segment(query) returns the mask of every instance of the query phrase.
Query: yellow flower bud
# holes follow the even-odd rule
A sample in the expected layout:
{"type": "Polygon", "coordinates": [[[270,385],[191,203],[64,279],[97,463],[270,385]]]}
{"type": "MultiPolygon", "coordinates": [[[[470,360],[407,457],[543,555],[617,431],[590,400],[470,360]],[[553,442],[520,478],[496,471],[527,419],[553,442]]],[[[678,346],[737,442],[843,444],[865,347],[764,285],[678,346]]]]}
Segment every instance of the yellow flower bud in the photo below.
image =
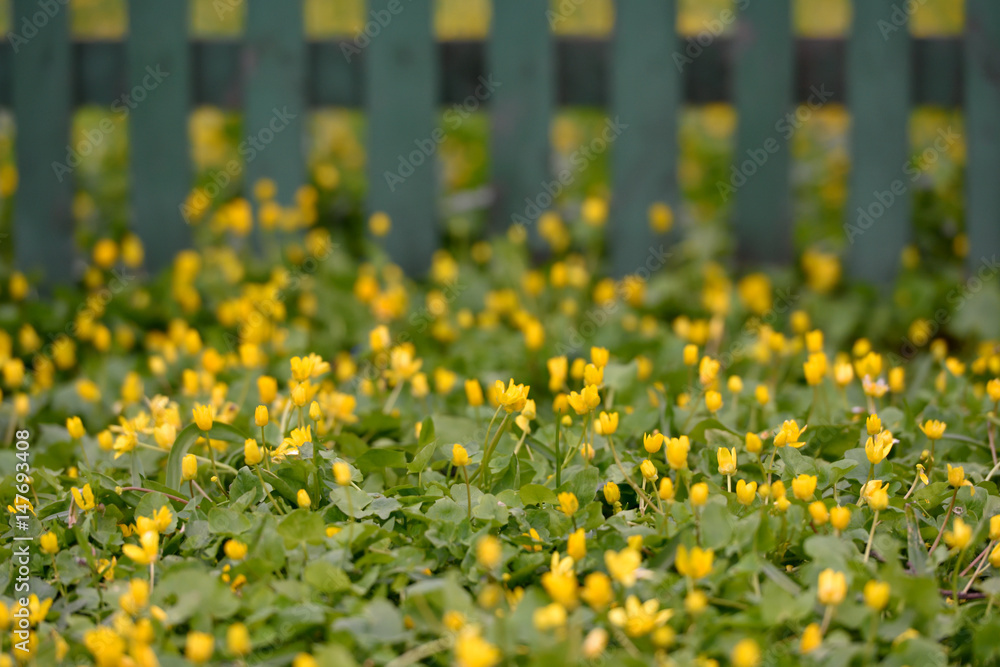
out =
{"type": "Polygon", "coordinates": [[[882,611],[887,606],[890,595],[890,585],[886,582],[880,582],[873,580],[869,580],[864,587],[864,599],[867,606],[875,611],[882,611]]]}
{"type": "Polygon", "coordinates": [[[198,468],[198,461],[194,454],[186,454],[182,460],[182,477],[184,481],[192,480],[197,476],[198,468]]]}
{"type": "Polygon", "coordinates": [[[709,494],[709,489],[707,483],[701,482],[691,486],[690,493],[690,499],[692,506],[697,507],[704,506],[707,502],[709,494]]]}
{"type": "Polygon", "coordinates": [[[296,499],[297,505],[301,508],[309,508],[311,505],[311,499],[308,493],[305,489],[300,489],[297,493],[296,499]]]}
{"type": "Polygon", "coordinates": [[[267,426],[269,422],[269,415],[267,405],[258,405],[255,410],[254,416],[255,420],[255,424],[259,427],[267,426]]]}
{"type": "Polygon", "coordinates": [[[469,465],[470,459],[467,450],[461,444],[455,443],[452,450],[452,464],[456,467],[461,467],[469,465]]]}

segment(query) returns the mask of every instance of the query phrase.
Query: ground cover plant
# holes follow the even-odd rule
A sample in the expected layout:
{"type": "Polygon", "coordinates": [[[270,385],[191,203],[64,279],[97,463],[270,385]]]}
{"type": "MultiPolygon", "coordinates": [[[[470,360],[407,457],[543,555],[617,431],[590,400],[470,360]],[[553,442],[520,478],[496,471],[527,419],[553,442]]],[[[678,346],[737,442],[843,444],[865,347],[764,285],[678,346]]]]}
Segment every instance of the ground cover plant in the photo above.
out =
{"type": "MultiPolygon", "coordinates": [[[[624,279],[602,278],[598,236],[604,230],[600,206],[591,203],[580,222],[547,215],[538,225],[551,259],[532,265],[528,232],[516,226],[496,240],[438,251],[426,283],[414,284],[373,247],[359,265],[340,238],[300,214],[302,232],[282,245],[265,230],[268,246],[282,255],[263,261],[229,243],[246,232],[249,207],[237,202],[205,217],[205,243],[178,256],[169,272],[143,279],[141,243],[129,236],[96,242],[83,286],[46,296],[19,273],[5,282],[0,339],[3,529],[0,615],[5,663],[127,665],[240,664],[288,665],[713,664],[961,664],[989,662],[996,654],[1000,516],[995,438],[1000,385],[1000,349],[976,327],[989,327],[992,268],[959,283],[957,268],[921,271],[919,250],[910,247],[898,285],[881,293],[843,286],[837,257],[807,252],[799,268],[736,276],[706,256],[704,236],[650,251],[624,279]]],[[[376,237],[393,222],[375,215],[369,226],[376,237]]]]}

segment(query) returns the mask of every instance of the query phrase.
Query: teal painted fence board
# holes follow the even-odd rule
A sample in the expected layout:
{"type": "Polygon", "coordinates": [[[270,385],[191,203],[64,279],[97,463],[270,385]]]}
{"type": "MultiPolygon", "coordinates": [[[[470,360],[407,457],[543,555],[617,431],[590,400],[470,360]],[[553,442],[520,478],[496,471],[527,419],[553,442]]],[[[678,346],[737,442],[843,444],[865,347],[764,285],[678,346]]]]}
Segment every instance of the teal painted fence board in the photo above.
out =
{"type": "Polygon", "coordinates": [[[111,104],[111,114],[128,114],[131,190],[131,228],[142,240],[146,250],[146,267],[153,272],[170,265],[177,252],[190,245],[191,231],[181,209],[191,187],[192,175],[188,125],[191,94],[191,80],[187,30],[188,10],[186,1],[134,0],[129,6],[129,36],[127,44],[128,76],[126,93],[111,104]]]}
{"type": "Polygon", "coordinates": [[[965,75],[966,81],[965,127],[967,151],[966,186],[966,226],[971,250],[967,258],[969,270],[975,272],[981,267],[984,258],[991,258],[1000,253],[1000,4],[993,0],[967,0],[966,7],[965,75]]]}
{"type": "Polygon", "coordinates": [[[470,102],[459,106],[459,111],[486,102],[490,104],[491,138],[491,179],[496,197],[492,213],[492,231],[499,232],[514,223],[526,225],[537,246],[537,218],[552,206],[565,186],[551,174],[550,123],[555,97],[554,46],[547,14],[548,4],[535,0],[506,0],[494,4],[486,71],[470,102]]]}
{"type": "Polygon", "coordinates": [[[392,230],[381,241],[396,263],[412,275],[422,275],[429,267],[431,255],[439,243],[436,178],[438,150],[445,132],[437,122],[437,86],[435,46],[432,28],[432,4],[430,0],[369,0],[367,15],[385,17],[379,34],[372,38],[366,50],[368,181],[368,212],[381,211],[389,215],[392,221],[392,230]]]}
{"type": "Polygon", "coordinates": [[[306,106],[305,90],[306,54],[302,0],[248,0],[243,76],[246,83],[245,110],[242,137],[248,143],[244,156],[244,189],[247,194],[258,180],[265,177],[274,181],[277,187],[277,200],[285,204],[293,203],[296,190],[306,182],[305,142],[306,106]]]}
{"type": "Polygon", "coordinates": [[[74,242],[73,223],[70,210],[73,184],[73,173],[82,153],[91,151],[81,144],[76,151],[70,146],[71,90],[68,83],[71,79],[69,25],[69,9],[58,3],[52,13],[43,12],[36,0],[16,0],[13,5],[12,32],[17,38],[11,40],[14,51],[13,68],[13,104],[16,127],[17,166],[19,174],[19,187],[16,197],[13,225],[13,241],[16,245],[16,263],[22,270],[42,273],[49,283],[69,283],[73,273],[74,242]]]}
{"type": "MultiPolygon", "coordinates": [[[[798,125],[793,104],[794,46],[790,0],[771,0],[767,2],[741,2],[733,57],[735,61],[734,100],[738,115],[737,139],[733,163],[725,179],[716,185],[720,198],[733,203],[733,224],[738,258],[747,264],[788,262],[792,256],[792,219],[790,187],[791,142],[798,125]]],[[[724,15],[719,22],[726,23],[724,15]]]]}
{"type": "Polygon", "coordinates": [[[612,267],[618,276],[650,268],[650,261],[661,262],[659,247],[665,240],[652,231],[649,220],[649,208],[656,203],[667,204],[675,214],[679,203],[677,183],[678,134],[681,72],[686,65],[682,57],[683,51],[676,34],[676,3],[672,0],[620,0],[616,6],[616,19],[612,61],[611,109],[607,123],[599,139],[606,142],[612,153],[612,205],[608,228],[608,241],[612,267]]]}
{"type": "Polygon", "coordinates": [[[851,164],[848,205],[845,214],[845,232],[848,250],[848,272],[853,278],[886,284],[895,276],[903,247],[909,242],[912,204],[911,180],[905,172],[909,154],[909,124],[911,104],[911,41],[907,25],[899,17],[896,0],[866,0],[854,4],[854,16],[847,56],[847,90],[851,114],[850,146],[851,164]]]}

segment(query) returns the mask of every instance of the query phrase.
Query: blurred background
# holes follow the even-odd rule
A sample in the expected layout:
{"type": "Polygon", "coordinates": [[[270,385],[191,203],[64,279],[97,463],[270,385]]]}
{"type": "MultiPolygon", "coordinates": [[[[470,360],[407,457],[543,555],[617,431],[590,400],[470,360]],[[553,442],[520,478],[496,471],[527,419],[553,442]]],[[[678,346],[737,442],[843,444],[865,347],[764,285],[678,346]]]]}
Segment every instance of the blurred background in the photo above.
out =
{"type": "MultiPolygon", "coordinates": [[[[826,104],[795,133],[792,142],[792,181],[795,256],[836,257],[843,253],[846,240],[843,229],[849,159],[847,147],[849,117],[842,105],[826,104]]],[[[679,181],[683,196],[684,217],[707,258],[726,244],[728,204],[717,195],[716,183],[729,177],[737,118],[730,104],[686,106],[681,115],[679,181]]],[[[939,128],[952,125],[960,137],[935,162],[921,166],[923,173],[914,191],[914,238],[920,240],[920,255],[958,266],[968,249],[961,225],[964,149],[961,111],[917,106],[912,113],[910,131],[912,153],[915,157],[932,143],[939,128]]],[[[365,190],[365,116],[363,110],[336,108],[311,109],[308,121],[308,160],[312,181],[335,192],[336,208],[348,221],[361,219],[365,190]]],[[[76,191],[73,204],[78,244],[85,249],[102,237],[119,237],[126,229],[128,204],[128,132],[111,131],[74,173],[76,191]]],[[[488,183],[489,111],[478,111],[457,126],[442,122],[446,135],[438,153],[439,183],[446,197],[474,190],[488,183]]],[[[235,157],[243,132],[241,114],[202,106],[189,116],[193,163],[200,180],[235,157]]],[[[483,39],[488,35],[491,21],[491,0],[436,0],[433,26],[439,40],[483,39]]],[[[70,0],[73,37],[80,40],[120,39],[127,31],[127,0],[70,0]]],[[[367,18],[364,0],[305,0],[305,34],[316,39],[358,34],[367,18]]],[[[798,36],[834,37],[847,35],[851,22],[850,0],[794,0],[794,27],[798,36]]],[[[192,38],[236,38],[244,31],[246,2],[227,3],[221,12],[217,0],[191,0],[190,32],[192,38]]],[[[602,130],[607,112],[602,109],[558,108],[551,125],[551,143],[556,155],[564,157],[602,130]]],[[[916,5],[908,26],[913,36],[954,36],[963,32],[963,0],[926,0],[916,5]]],[[[554,27],[556,34],[607,37],[613,29],[615,20],[613,0],[578,0],[577,7],[554,27]]],[[[17,179],[15,164],[16,129],[9,109],[0,109],[0,230],[9,227],[17,179]]],[[[561,193],[562,205],[609,195],[609,153],[604,151],[561,193]]],[[[696,35],[734,3],[729,0],[678,0],[678,32],[685,36],[696,35]]],[[[101,107],[77,108],[72,129],[74,144],[101,121],[123,125],[127,120],[101,107]]],[[[444,220],[450,237],[481,234],[481,223],[472,216],[458,214],[444,220]]],[[[12,0],[0,0],[0,32],[11,30],[12,0]]],[[[249,196],[250,185],[236,180],[228,188],[228,197],[249,196]]]]}

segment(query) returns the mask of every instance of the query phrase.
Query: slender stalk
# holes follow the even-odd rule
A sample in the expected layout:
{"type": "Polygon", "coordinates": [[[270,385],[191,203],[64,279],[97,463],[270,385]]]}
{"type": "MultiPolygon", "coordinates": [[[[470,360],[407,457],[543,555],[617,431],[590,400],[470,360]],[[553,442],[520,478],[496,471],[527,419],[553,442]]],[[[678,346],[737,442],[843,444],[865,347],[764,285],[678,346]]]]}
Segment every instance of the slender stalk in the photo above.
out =
{"type": "Polygon", "coordinates": [[[876,527],[878,523],[879,513],[877,509],[874,513],[873,521],[869,536],[864,555],[863,563],[867,563],[869,559],[874,536],[876,527]]]}
{"type": "Polygon", "coordinates": [[[471,525],[472,516],[471,513],[471,486],[467,469],[467,466],[462,465],[462,469],[465,479],[467,488],[468,510],[468,519],[471,525]]]}
{"type": "Polygon", "coordinates": [[[953,511],[957,497],[958,490],[956,487],[946,513],[944,520],[934,541],[928,552],[928,553],[932,554],[942,538],[945,529],[948,521],[953,511]]]}
{"type": "Polygon", "coordinates": [[[561,463],[560,442],[561,438],[561,418],[556,414],[556,423],[555,427],[556,431],[555,440],[555,470],[556,488],[561,487],[561,472],[562,468],[561,463]]]}
{"type": "Polygon", "coordinates": [[[656,511],[663,515],[663,510],[653,504],[651,500],[630,477],[626,472],[619,456],[613,443],[613,439],[609,436],[607,440],[615,460],[627,483],[636,491],[637,495],[656,511]]]}
{"type": "Polygon", "coordinates": [[[267,496],[278,513],[284,515],[285,513],[278,504],[271,493],[262,476],[259,465],[253,467],[257,475],[267,496]]]}

